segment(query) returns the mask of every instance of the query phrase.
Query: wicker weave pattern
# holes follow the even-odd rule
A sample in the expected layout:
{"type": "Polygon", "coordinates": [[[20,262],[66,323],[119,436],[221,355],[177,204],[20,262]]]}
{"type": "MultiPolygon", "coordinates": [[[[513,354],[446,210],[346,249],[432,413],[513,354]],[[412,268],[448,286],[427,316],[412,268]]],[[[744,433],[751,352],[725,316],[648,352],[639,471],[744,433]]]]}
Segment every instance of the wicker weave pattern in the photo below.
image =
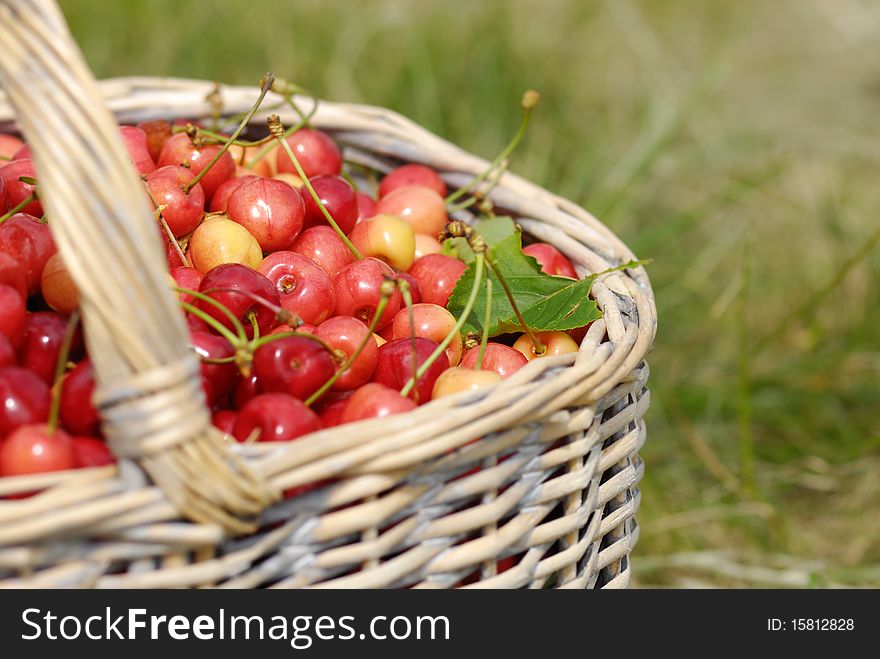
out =
{"type": "MultiPolygon", "coordinates": [[[[118,467],[0,479],[0,495],[49,487],[42,494],[21,501],[0,501],[0,573],[6,586],[172,587],[176,586],[275,587],[626,587],[630,575],[628,555],[637,539],[638,484],[643,468],[637,454],[645,439],[644,415],[649,402],[645,357],[657,331],[653,294],[642,268],[601,277],[592,290],[605,317],[592,325],[577,354],[536,360],[494,388],[438,400],[402,416],[321,431],[287,445],[233,446],[244,469],[274,491],[326,480],[320,489],[266,508],[259,519],[260,532],[231,540],[220,523],[183,518],[174,499],[150,482],[136,462],[124,458],[118,467]],[[520,557],[513,568],[497,573],[498,561],[508,556],[520,557]]],[[[346,158],[384,171],[405,160],[434,166],[452,186],[463,183],[487,165],[396,114],[379,108],[322,102],[313,122],[344,144],[346,158]]],[[[529,234],[552,243],[573,260],[581,272],[596,272],[634,257],[608,229],[581,208],[509,173],[491,196],[498,210],[512,214],[529,234]]],[[[210,112],[204,98],[214,85],[205,82],[132,78],[100,82],[100,91],[119,121],[204,116],[210,112]]],[[[223,87],[222,96],[228,113],[246,111],[258,93],[253,87],[223,87]]],[[[0,128],[13,127],[14,114],[0,97],[0,128]]],[[[46,175],[54,163],[46,158],[38,164],[40,179],[63,181],[46,175]]],[[[159,295],[145,282],[133,286],[139,296],[159,295]]]]}

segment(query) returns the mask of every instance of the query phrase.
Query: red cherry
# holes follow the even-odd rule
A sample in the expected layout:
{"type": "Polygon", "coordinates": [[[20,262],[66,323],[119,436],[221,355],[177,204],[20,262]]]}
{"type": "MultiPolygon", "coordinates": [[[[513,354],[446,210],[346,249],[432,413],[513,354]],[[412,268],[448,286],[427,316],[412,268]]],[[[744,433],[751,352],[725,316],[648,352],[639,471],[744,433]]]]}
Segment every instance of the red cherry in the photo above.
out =
{"type": "Polygon", "coordinates": [[[336,294],[329,276],[323,269],[306,257],[290,251],[280,251],[267,255],[258,270],[274,284],[279,295],[281,306],[299,317],[306,323],[318,325],[332,315],[336,304],[336,294]]]}
{"type": "Polygon", "coordinates": [[[234,427],[238,417],[238,412],[231,410],[220,410],[213,413],[212,418],[212,424],[226,435],[233,437],[234,427]]]}
{"type": "Polygon", "coordinates": [[[0,370],[0,438],[4,437],[18,428],[25,425],[42,423],[48,420],[50,402],[50,391],[45,382],[29,370],[19,367],[11,367],[0,370]]]}
{"type": "Polygon", "coordinates": [[[402,187],[417,185],[427,187],[435,191],[442,197],[447,197],[447,186],[436,171],[422,164],[410,163],[401,166],[391,171],[382,179],[379,189],[379,197],[384,197],[393,191],[402,187]]]}
{"type": "Polygon", "coordinates": [[[201,184],[197,184],[187,193],[184,187],[195,177],[191,171],[181,166],[163,166],[147,175],[146,182],[157,205],[167,205],[162,214],[175,238],[180,238],[193,232],[200,223],[205,209],[205,195],[201,184]]]}
{"type": "Polygon", "coordinates": [[[531,256],[537,260],[543,272],[550,275],[568,277],[577,279],[578,275],[573,265],[558,249],[551,245],[546,243],[534,243],[523,248],[523,252],[527,255],[531,256]]]}
{"type": "MultiPolygon", "coordinates": [[[[373,381],[398,390],[402,389],[411,378],[413,373],[413,341],[408,338],[392,340],[378,348],[377,365],[373,375],[373,381]]],[[[449,368],[449,361],[445,354],[441,354],[431,365],[409,395],[420,404],[428,402],[431,398],[435,382],[442,372],[449,368]]],[[[437,347],[437,343],[418,336],[415,340],[416,365],[421,366],[437,347]]]]}
{"type": "Polygon", "coordinates": [[[16,152],[24,146],[24,144],[17,136],[1,133],[0,134],[0,159],[7,159],[11,160],[16,152]]]}
{"type": "MultiPolygon", "coordinates": [[[[221,145],[211,144],[196,148],[188,135],[184,133],[179,133],[170,137],[164,145],[157,161],[159,167],[168,165],[187,166],[194,176],[199,174],[212,160],[221,149],[221,145]]],[[[206,199],[210,200],[218,187],[225,181],[235,175],[235,164],[230,154],[226,152],[220,159],[200,181],[206,199]]]]}
{"type": "Polygon", "coordinates": [[[327,225],[320,225],[305,229],[294,242],[290,249],[294,252],[310,259],[322,268],[332,278],[346,266],[355,262],[355,257],[335,231],[327,225]]]}
{"type": "MultiPolygon", "coordinates": [[[[49,385],[53,384],[60,352],[68,320],[56,312],[33,312],[27,316],[23,343],[19,349],[19,360],[21,365],[31,370],[49,385]]],[[[82,348],[82,338],[81,333],[78,329],[72,342],[69,359],[73,361],[77,359],[82,348]]]]}
{"type": "Polygon", "coordinates": [[[252,374],[251,376],[239,378],[232,395],[232,402],[235,408],[239,410],[245,406],[247,402],[259,394],[264,393],[256,376],[252,374]]]}
{"type": "Polygon", "coordinates": [[[464,262],[444,254],[430,254],[416,260],[408,271],[416,280],[419,284],[423,302],[446,306],[450,295],[460,277],[467,268],[464,262]]]}
{"type": "Polygon", "coordinates": [[[321,422],[317,415],[298,399],[283,393],[270,393],[257,396],[247,403],[239,413],[234,428],[234,437],[241,443],[253,436],[255,430],[259,430],[258,441],[289,441],[304,435],[321,429],[321,422]]]}
{"type": "Polygon", "coordinates": [[[303,336],[292,336],[273,341],[260,347],[254,354],[253,371],[264,391],[285,393],[301,400],[307,399],[335,374],[336,365],[331,353],[317,341],[303,336]]]}
{"type": "Polygon", "coordinates": [[[322,323],[317,329],[316,335],[334,350],[343,353],[346,360],[352,356],[365,339],[364,348],[356,360],[337,380],[331,388],[336,391],[347,391],[355,389],[369,381],[377,364],[378,354],[378,347],[372,337],[368,326],[356,318],[345,316],[337,316],[322,323]]]}
{"type": "Polygon", "coordinates": [[[165,120],[149,120],[137,124],[137,127],[143,131],[146,137],[148,152],[153,162],[157,161],[165,144],[172,135],[172,127],[171,123],[165,120]]]}
{"type": "Polygon", "coordinates": [[[211,328],[200,318],[191,314],[186,314],[185,319],[186,317],[187,326],[190,331],[211,332],[211,328]]]}
{"type": "Polygon", "coordinates": [[[0,333],[0,370],[10,366],[15,366],[17,362],[16,351],[12,344],[4,334],[0,333]]]}
{"type": "Polygon", "coordinates": [[[226,212],[230,196],[239,188],[243,185],[255,180],[259,177],[251,174],[242,176],[231,178],[227,180],[219,186],[212,197],[209,209],[212,212],[226,212]]]}
{"type": "Polygon", "coordinates": [[[72,439],[72,445],[75,456],[75,466],[78,468],[87,468],[104,466],[115,463],[116,459],[109,447],[104,441],[90,436],[74,436],[72,439]]]}
{"type": "MultiPolygon", "coordinates": [[[[223,305],[243,323],[248,338],[253,338],[253,328],[248,317],[252,313],[262,335],[269,333],[276,325],[275,311],[266,307],[260,300],[264,300],[274,306],[279,306],[279,296],[273,284],[264,276],[257,271],[240,264],[222,264],[209,271],[202,280],[199,291],[209,296],[223,305]]],[[[220,309],[203,300],[198,300],[195,306],[215,319],[233,332],[233,323],[220,309]]]]}
{"type": "Polygon", "coordinates": [[[13,347],[18,348],[24,339],[24,334],[27,321],[27,313],[24,301],[17,291],[6,285],[0,285],[0,335],[7,339],[13,347]]]}
{"type": "Polygon", "coordinates": [[[0,177],[0,212],[5,213],[7,212],[6,193],[4,180],[0,177]]]}
{"type": "Polygon", "coordinates": [[[377,203],[373,198],[366,194],[361,192],[357,192],[356,195],[358,206],[358,222],[371,217],[375,216],[377,203]]]}
{"type": "MultiPolygon", "coordinates": [[[[509,377],[528,362],[523,354],[509,346],[494,342],[487,342],[482,365],[482,369],[494,371],[504,378],[509,377]]],[[[472,369],[476,368],[479,356],[479,346],[465,352],[461,362],[461,366],[472,369]]]]}
{"type": "Polygon", "coordinates": [[[165,247],[166,259],[167,265],[170,270],[178,267],[182,267],[187,265],[181,257],[180,252],[174,246],[162,227],[157,222],[156,226],[165,247]]]}
{"type": "Polygon", "coordinates": [[[51,234],[49,225],[41,223],[36,217],[23,213],[19,213],[6,220],[0,227],[0,251],[8,254],[18,259],[25,269],[28,293],[34,294],[40,291],[42,271],[50,257],[58,251],[51,234]]]}
{"type": "Polygon", "coordinates": [[[341,415],[339,423],[343,424],[373,418],[379,418],[407,412],[413,410],[416,406],[413,401],[403,396],[396,390],[375,382],[366,384],[355,391],[349,399],[341,415]]]}
{"type": "MultiPolygon", "coordinates": [[[[394,272],[386,263],[374,258],[364,258],[343,268],[332,280],[336,293],[336,314],[341,315],[352,316],[369,325],[380,301],[382,284],[385,279],[394,277],[394,272]]],[[[401,294],[395,288],[376,327],[380,329],[390,324],[401,305],[401,294]]]]}
{"type": "MultiPolygon", "coordinates": [[[[27,158],[14,160],[0,168],[0,177],[5,183],[6,203],[8,208],[14,208],[32,194],[36,186],[20,181],[18,177],[29,177],[36,178],[36,171],[31,160],[27,158]]],[[[43,208],[41,203],[37,200],[30,203],[22,209],[22,212],[38,217],[43,216],[43,208]]]]}
{"type": "Polygon", "coordinates": [[[19,428],[9,435],[0,447],[0,477],[66,470],[76,468],[76,456],[70,435],[58,429],[50,436],[47,426],[42,424],[31,424],[19,428]]]}
{"type": "MultiPolygon", "coordinates": [[[[177,287],[194,291],[198,291],[204,276],[193,268],[186,266],[181,266],[171,269],[171,275],[175,280],[177,287]]],[[[191,295],[186,293],[179,293],[179,296],[182,301],[192,304],[195,298],[191,295]]]]}
{"type": "Polygon", "coordinates": [[[418,304],[422,302],[421,288],[417,280],[410,274],[406,272],[401,272],[396,274],[396,278],[399,280],[404,280],[409,284],[411,299],[413,304],[418,304]]]}
{"type": "MultiPolygon", "coordinates": [[[[342,231],[348,236],[358,219],[358,202],[355,191],[346,180],[338,176],[324,175],[308,179],[328,212],[342,231]]],[[[299,191],[305,205],[305,227],[329,224],[305,184],[299,191]]]]}
{"type": "Polygon", "coordinates": [[[235,385],[238,375],[237,367],[234,362],[217,364],[204,361],[208,359],[215,360],[234,357],[235,351],[231,344],[224,338],[215,334],[200,332],[190,332],[190,345],[199,357],[203,387],[209,406],[213,406],[230,393],[235,385]]]}
{"type": "Polygon", "coordinates": [[[342,416],[353,392],[338,392],[329,394],[322,400],[318,410],[319,417],[323,428],[329,428],[337,426],[342,423],[342,416]]]}
{"type": "MultiPolygon", "coordinates": [[[[330,136],[320,130],[310,129],[301,129],[286,138],[307,178],[322,175],[337,175],[341,172],[342,164],[342,157],[338,147],[330,136]]],[[[296,168],[284,149],[278,148],[277,153],[277,168],[279,172],[297,174],[296,168]]]]}
{"type": "Polygon", "coordinates": [[[285,182],[268,178],[258,178],[242,185],[230,195],[227,206],[227,214],[231,219],[245,227],[257,241],[265,253],[288,248],[302,230],[305,210],[303,202],[297,191],[285,182]]]}
{"type": "Polygon", "coordinates": [[[147,174],[155,170],[156,166],[154,161],[150,154],[147,134],[140,128],[133,126],[120,126],[119,130],[130,159],[137,170],[142,175],[147,174]]]}
{"type": "Polygon", "coordinates": [[[396,216],[407,222],[412,228],[415,233],[436,236],[443,230],[448,220],[444,198],[433,190],[423,186],[416,185],[398,188],[381,198],[376,207],[376,214],[388,214],[396,216]]]}
{"type": "Polygon", "coordinates": [[[17,258],[6,253],[0,251],[0,286],[5,285],[10,287],[18,293],[22,300],[25,300],[27,296],[27,286],[26,269],[17,258]]]}
{"type": "Polygon", "coordinates": [[[95,436],[99,433],[100,421],[99,415],[93,404],[93,397],[96,384],[90,359],[84,359],[64,377],[61,388],[60,413],[61,422],[65,429],[76,435],[86,435],[95,436]]]}

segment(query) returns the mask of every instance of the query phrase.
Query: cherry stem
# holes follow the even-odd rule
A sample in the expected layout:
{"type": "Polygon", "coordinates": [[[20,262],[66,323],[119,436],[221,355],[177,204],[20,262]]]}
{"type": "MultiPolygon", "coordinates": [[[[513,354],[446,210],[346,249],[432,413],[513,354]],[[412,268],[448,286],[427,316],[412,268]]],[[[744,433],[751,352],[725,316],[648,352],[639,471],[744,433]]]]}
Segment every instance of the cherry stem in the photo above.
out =
{"type": "Polygon", "coordinates": [[[204,363],[211,364],[215,364],[219,365],[233,363],[238,359],[234,356],[223,358],[214,358],[204,357],[199,354],[200,361],[204,363]]]}
{"type": "Polygon", "coordinates": [[[486,188],[474,194],[463,201],[447,206],[447,212],[452,213],[463,210],[481,201],[485,200],[488,196],[499,184],[501,179],[508,169],[509,161],[505,159],[493,175],[486,188]]]}
{"type": "Polygon", "coordinates": [[[310,406],[324,395],[342,375],[345,371],[350,368],[362,353],[369,341],[375,341],[373,334],[395,288],[394,281],[385,280],[380,291],[380,298],[368,329],[368,332],[357,348],[323,385],[304,401],[305,405],[310,406]]]}
{"type": "Polygon", "coordinates": [[[20,212],[31,203],[38,199],[37,192],[34,191],[24,199],[24,200],[0,217],[0,224],[3,223],[14,215],[20,212]]]}
{"type": "Polygon", "coordinates": [[[533,90],[529,90],[524,95],[521,103],[523,114],[519,127],[513,138],[485,170],[475,177],[465,185],[446,197],[447,205],[451,204],[473,190],[505,162],[521,142],[526,132],[532,112],[536,106],[540,97],[538,93],[533,90]]]}
{"type": "Polygon", "coordinates": [[[236,288],[213,288],[205,290],[208,292],[227,292],[242,295],[257,303],[273,312],[276,316],[276,320],[285,324],[291,327],[298,327],[303,324],[303,320],[298,316],[290,311],[272,303],[265,299],[249,291],[234,289],[236,288]]]}
{"type": "Polygon", "coordinates": [[[260,336],[260,331],[258,323],[255,315],[251,310],[247,315],[251,325],[253,332],[253,340],[259,340],[260,336]]]}
{"type": "Polygon", "coordinates": [[[335,221],[325,206],[306,175],[294,153],[284,136],[284,130],[278,115],[271,115],[268,119],[269,128],[294,165],[300,178],[324,216],[330,225],[335,231],[357,260],[361,260],[363,257],[335,221]]]}
{"type": "Polygon", "coordinates": [[[236,336],[221,323],[211,316],[194,306],[181,300],[180,306],[187,312],[195,316],[206,323],[226,339],[234,347],[242,345],[242,338],[236,336]]]}
{"type": "Polygon", "coordinates": [[[284,338],[295,337],[300,337],[315,341],[332,354],[335,352],[332,347],[318,337],[309,333],[292,331],[290,332],[282,332],[274,334],[265,335],[250,343],[251,348],[254,352],[261,347],[270,343],[284,338]]]}
{"type": "MultiPolygon", "coordinates": [[[[229,136],[215,131],[199,128],[199,136],[205,139],[205,142],[213,144],[223,144],[229,141],[229,136]]],[[[274,137],[270,135],[260,139],[252,141],[236,139],[231,141],[231,146],[237,146],[247,148],[259,146],[263,145],[274,140],[274,137]]],[[[188,132],[187,126],[174,126],[172,133],[177,133],[188,132]]]]}
{"type": "MultiPolygon", "coordinates": [[[[210,304],[221,311],[230,321],[236,331],[237,336],[237,340],[242,342],[247,341],[247,336],[241,321],[224,305],[218,301],[202,292],[177,287],[173,287],[176,292],[187,295],[210,304]]],[[[217,323],[229,332],[227,328],[214,319],[217,323]]]]}
{"type": "MultiPolygon", "coordinates": [[[[247,169],[251,169],[274,149],[278,145],[274,146],[270,143],[275,141],[275,136],[270,134],[266,139],[270,142],[254,156],[245,166],[247,169]]],[[[293,125],[286,130],[284,134],[285,138],[289,136],[298,130],[308,125],[308,119],[304,119],[293,125]]],[[[309,116],[314,113],[316,108],[313,108],[312,112],[309,116]]]]}
{"type": "Polygon", "coordinates": [[[493,286],[491,278],[487,276],[486,283],[486,298],[487,302],[483,322],[483,328],[477,362],[476,366],[476,370],[482,370],[483,363],[489,336],[489,327],[491,323],[491,319],[493,308],[493,286]]]}
{"type": "Polygon", "coordinates": [[[210,170],[228,150],[232,144],[240,135],[258,109],[267,94],[271,88],[274,78],[273,73],[266,73],[261,80],[260,91],[260,95],[250,110],[245,116],[237,128],[210,162],[183,188],[184,192],[188,194],[193,187],[201,181],[210,170]]]}
{"type": "Polygon", "coordinates": [[[422,377],[436,360],[446,349],[456,335],[460,333],[462,328],[472,312],[482,283],[486,254],[482,251],[475,253],[475,270],[474,283],[465,307],[453,328],[428,358],[418,369],[416,378],[410,380],[400,391],[401,395],[407,396],[415,385],[418,378],[422,377]]]}
{"type": "Polygon", "coordinates": [[[163,213],[165,206],[160,207],[157,203],[148,185],[145,183],[144,187],[157,215],[157,218],[171,245],[173,245],[178,256],[186,267],[192,267],[192,263],[183,251],[164,217],[163,213]]]}
{"type": "Polygon", "coordinates": [[[47,425],[47,434],[50,436],[54,435],[58,427],[60,411],[62,379],[65,374],[75,332],[80,319],[80,314],[78,310],[74,310],[69,317],[62,340],[55,371],[51,402],[47,425]]]}
{"type": "MultiPolygon", "coordinates": [[[[418,379],[418,366],[417,362],[418,358],[412,298],[410,291],[410,287],[407,281],[401,279],[397,281],[397,286],[400,291],[405,303],[407,309],[410,328],[411,355],[412,379],[417,385],[418,379]]],[[[414,402],[418,405],[418,388],[414,392],[414,402]]]]}

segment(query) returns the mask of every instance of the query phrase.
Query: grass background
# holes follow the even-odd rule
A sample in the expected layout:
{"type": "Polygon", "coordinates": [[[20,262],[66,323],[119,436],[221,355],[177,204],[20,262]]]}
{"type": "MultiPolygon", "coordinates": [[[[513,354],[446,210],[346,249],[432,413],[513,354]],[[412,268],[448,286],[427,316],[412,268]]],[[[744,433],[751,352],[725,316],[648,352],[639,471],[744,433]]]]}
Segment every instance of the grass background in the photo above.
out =
{"type": "Polygon", "coordinates": [[[520,93],[534,86],[544,97],[512,169],[591,209],[643,257],[648,257],[660,313],[660,332],[652,357],[652,395],[641,520],[643,532],[634,563],[638,586],[781,586],[880,585],[880,253],[877,119],[880,102],[880,61],[876,56],[880,5],[854,0],[705,1],[661,0],[370,1],[154,0],[61,0],[62,8],[97,75],[178,75],[254,85],[265,70],[299,82],[324,97],[392,107],[475,153],[492,157],[516,128],[520,93]]]}

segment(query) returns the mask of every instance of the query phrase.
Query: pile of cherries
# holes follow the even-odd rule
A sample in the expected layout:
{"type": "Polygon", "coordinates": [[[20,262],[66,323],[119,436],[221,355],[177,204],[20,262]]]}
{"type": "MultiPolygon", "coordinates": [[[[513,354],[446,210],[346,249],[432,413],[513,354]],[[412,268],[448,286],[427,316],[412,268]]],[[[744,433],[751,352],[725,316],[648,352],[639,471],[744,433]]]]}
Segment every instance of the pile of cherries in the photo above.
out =
{"type": "MultiPolygon", "coordinates": [[[[190,124],[152,121],[119,129],[156,212],[157,228],[167,248],[169,285],[175,287],[188,323],[191,346],[200,359],[204,392],[216,426],[236,441],[289,441],[322,428],[405,412],[438,397],[490,385],[510,376],[537,355],[526,335],[498,337],[484,347],[459,335],[446,302],[467,264],[445,251],[440,240],[449,220],[446,185],[434,169],[407,163],[384,176],[373,189],[356,189],[336,143],[325,133],[307,126],[286,133],[286,146],[279,140],[251,146],[190,124]],[[450,333],[454,334],[443,352],[433,354],[450,333]]],[[[56,249],[39,197],[39,182],[26,145],[13,135],[0,135],[0,466],[0,477],[104,465],[115,460],[102,437],[99,417],[93,405],[94,376],[78,324],[78,291],[56,249]]],[[[570,261],[551,245],[536,243],[525,248],[548,274],[578,277],[570,261]]],[[[583,331],[539,333],[547,355],[575,351],[583,331]]]]}

